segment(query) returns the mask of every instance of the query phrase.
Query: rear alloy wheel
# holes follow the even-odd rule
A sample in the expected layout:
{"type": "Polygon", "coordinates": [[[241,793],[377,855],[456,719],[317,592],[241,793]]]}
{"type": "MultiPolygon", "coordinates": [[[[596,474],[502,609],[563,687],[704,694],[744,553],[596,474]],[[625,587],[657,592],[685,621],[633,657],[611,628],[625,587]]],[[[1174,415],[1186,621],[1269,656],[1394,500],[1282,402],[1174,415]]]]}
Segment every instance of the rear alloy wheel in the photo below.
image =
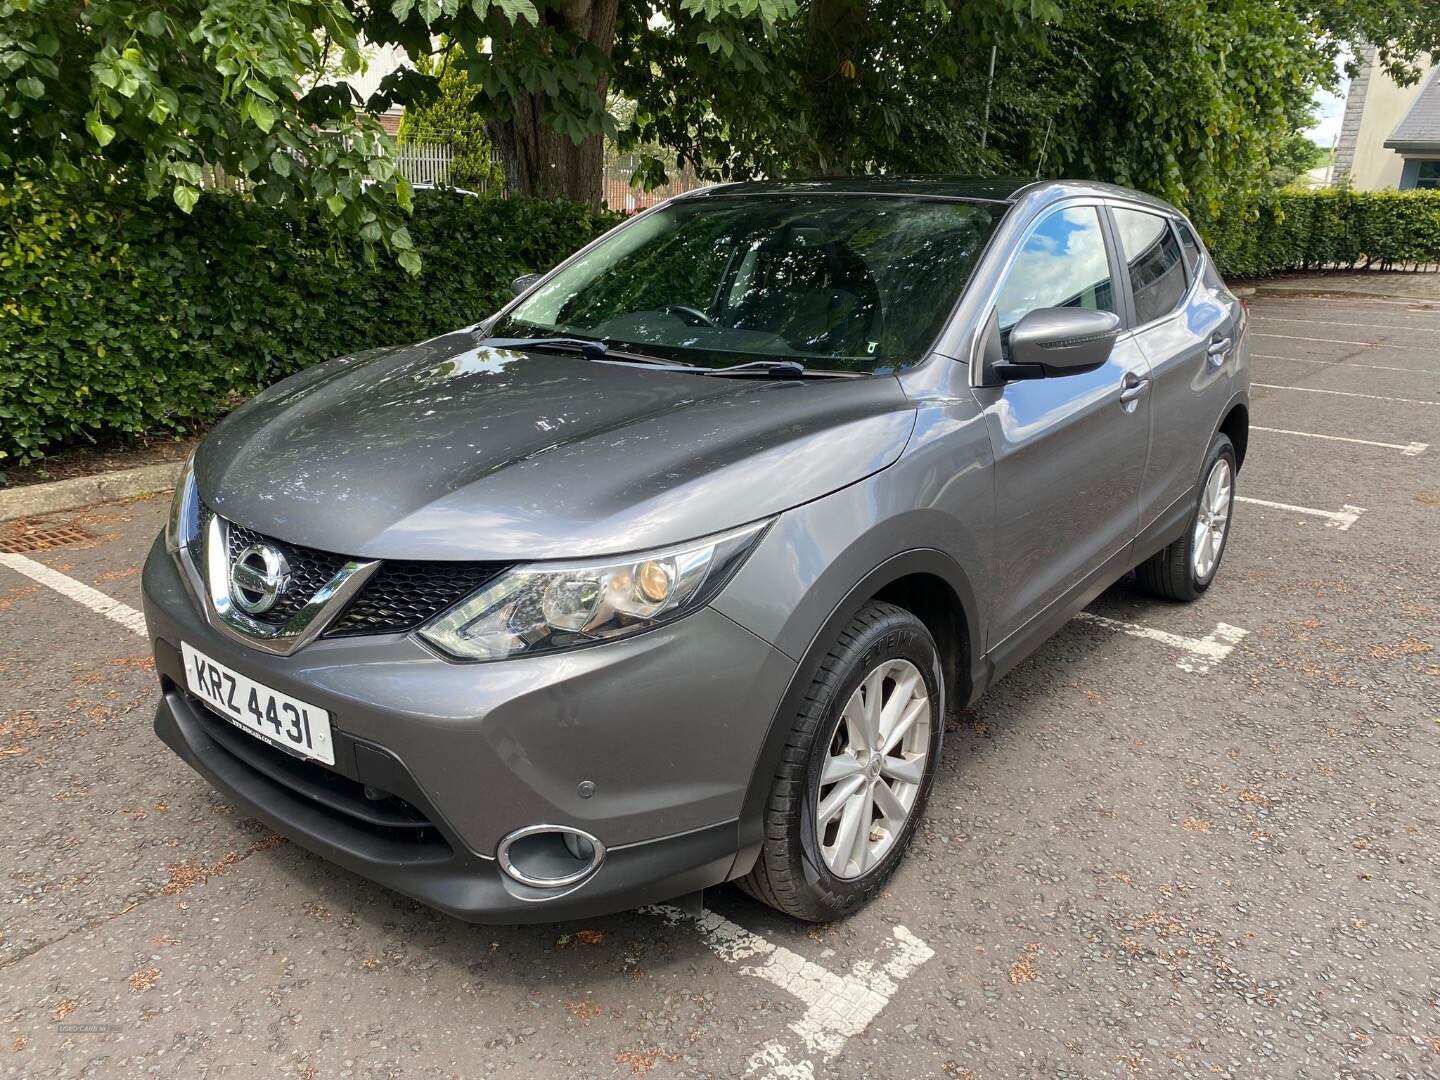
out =
{"type": "Polygon", "coordinates": [[[775,776],[765,812],[765,840],[754,869],[737,883],[754,897],[795,917],[815,921],[831,920],[852,912],[877,894],[897,867],[917,825],[934,776],[943,733],[944,684],[939,654],[925,625],[909,611],[874,600],[861,609],[825,655],[795,720],[775,776]]]}
{"type": "Polygon", "coordinates": [[[1137,567],[1137,581],[1144,590],[1165,599],[1188,601],[1196,599],[1209,587],[1218,571],[1227,540],[1233,509],[1236,469],[1234,446],[1226,435],[1217,434],[1207,454],[1195,508],[1186,534],[1137,567]]]}
{"type": "Polygon", "coordinates": [[[1232,504],[1233,474],[1229,460],[1222,456],[1215,462],[1201,495],[1193,527],[1192,547],[1192,567],[1196,580],[1208,581],[1216,570],[1227,533],[1232,504]]]}

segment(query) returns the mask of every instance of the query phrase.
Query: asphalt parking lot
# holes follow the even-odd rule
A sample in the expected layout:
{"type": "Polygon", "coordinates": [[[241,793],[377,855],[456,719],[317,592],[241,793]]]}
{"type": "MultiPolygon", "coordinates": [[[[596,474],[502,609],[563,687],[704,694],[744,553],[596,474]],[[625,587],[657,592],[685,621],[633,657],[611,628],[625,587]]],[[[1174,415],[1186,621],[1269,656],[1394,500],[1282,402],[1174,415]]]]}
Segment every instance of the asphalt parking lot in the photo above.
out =
{"type": "Polygon", "coordinates": [[[0,873],[0,1075],[250,1077],[886,1077],[1385,1077],[1440,1075],[1440,274],[1366,274],[1280,281],[1252,296],[1253,427],[1229,549],[1218,584],[1194,606],[1167,606],[1119,584],[949,728],[942,772],[914,848],[886,895],[854,918],[825,928],[794,924],[729,888],[707,892],[703,918],[668,910],[513,929],[463,925],[326,864],[238,814],[152,736],[154,673],[130,611],[139,607],[139,566],[167,511],[165,495],[55,516],[28,527],[75,527],[70,542],[0,562],[0,873]]]}

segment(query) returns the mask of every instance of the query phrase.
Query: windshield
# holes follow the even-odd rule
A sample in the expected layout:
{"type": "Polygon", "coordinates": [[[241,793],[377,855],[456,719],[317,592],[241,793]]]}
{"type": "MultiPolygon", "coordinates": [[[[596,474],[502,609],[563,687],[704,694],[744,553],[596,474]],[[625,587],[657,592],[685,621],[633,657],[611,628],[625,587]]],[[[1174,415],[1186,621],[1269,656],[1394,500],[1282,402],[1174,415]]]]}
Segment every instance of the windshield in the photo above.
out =
{"type": "Polygon", "coordinates": [[[682,200],[619,229],[520,303],[490,332],[501,337],[556,335],[602,339],[613,346],[684,362],[723,366],[770,359],[798,360],[816,367],[863,372],[885,372],[920,362],[962,290],[1002,208],[962,201],[856,195],[796,196],[749,195],[682,200]]]}

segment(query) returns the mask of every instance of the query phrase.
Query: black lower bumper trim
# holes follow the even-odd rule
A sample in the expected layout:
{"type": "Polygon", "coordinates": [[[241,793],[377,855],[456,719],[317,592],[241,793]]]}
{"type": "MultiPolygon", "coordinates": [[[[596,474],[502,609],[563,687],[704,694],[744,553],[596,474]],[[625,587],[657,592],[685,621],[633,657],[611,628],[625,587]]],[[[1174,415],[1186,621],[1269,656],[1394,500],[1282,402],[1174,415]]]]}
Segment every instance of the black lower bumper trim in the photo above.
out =
{"type": "Polygon", "coordinates": [[[689,833],[609,850],[602,867],[590,878],[558,896],[528,888],[505,877],[494,860],[469,851],[453,836],[444,843],[422,843],[394,831],[366,828],[320,802],[259,772],[222,745],[207,729],[209,717],[202,718],[180,690],[170,686],[157,707],[155,731],[165,743],[238,807],[300,846],[361,875],[454,916],[472,922],[511,924],[589,918],[666,900],[721,883],[730,877],[737,853],[737,822],[725,822],[689,833]]]}

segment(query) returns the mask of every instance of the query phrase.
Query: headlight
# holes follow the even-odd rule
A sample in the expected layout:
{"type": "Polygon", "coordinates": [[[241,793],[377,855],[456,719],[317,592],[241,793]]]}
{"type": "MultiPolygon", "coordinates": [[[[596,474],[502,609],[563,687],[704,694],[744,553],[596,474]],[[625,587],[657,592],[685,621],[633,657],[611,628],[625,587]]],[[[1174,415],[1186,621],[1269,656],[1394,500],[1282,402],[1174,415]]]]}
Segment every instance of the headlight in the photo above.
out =
{"type": "Polygon", "coordinates": [[[419,635],[449,656],[467,660],[493,660],[556,650],[627,636],[672,620],[703,605],[720,589],[770,524],[761,522],[713,537],[666,549],[617,558],[562,564],[536,564],[509,570],[421,629],[419,635]]]}
{"type": "Polygon", "coordinates": [[[192,542],[198,523],[199,507],[194,475],[194,452],[185,461],[177,479],[165,533],[166,548],[172,554],[176,554],[192,542]]]}

